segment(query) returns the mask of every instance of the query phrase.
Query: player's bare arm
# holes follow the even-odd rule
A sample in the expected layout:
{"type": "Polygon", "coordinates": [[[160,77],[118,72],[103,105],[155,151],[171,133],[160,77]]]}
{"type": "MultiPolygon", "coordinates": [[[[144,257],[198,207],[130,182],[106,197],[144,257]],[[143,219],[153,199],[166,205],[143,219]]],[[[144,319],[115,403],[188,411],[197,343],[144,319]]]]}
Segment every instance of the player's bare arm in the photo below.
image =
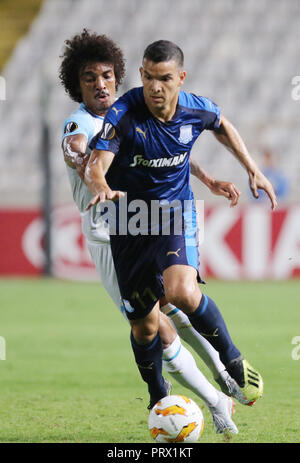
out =
{"type": "Polygon", "coordinates": [[[85,170],[84,180],[91,192],[95,195],[87,206],[86,210],[99,202],[103,202],[107,200],[117,200],[125,195],[120,191],[112,191],[106,181],[105,176],[114,158],[114,153],[107,151],[98,150],[94,149],[92,152],[85,170]]]}
{"type": "Polygon", "coordinates": [[[273,187],[269,181],[260,170],[248,151],[240,135],[233,125],[222,115],[221,115],[219,128],[214,130],[214,134],[218,141],[228,148],[247,171],[249,178],[249,182],[252,193],[255,198],[259,198],[258,189],[261,189],[265,191],[269,197],[273,211],[277,205],[276,196],[273,187]]]}
{"type": "Polygon", "coordinates": [[[234,207],[238,203],[239,197],[241,193],[233,183],[224,181],[217,180],[211,176],[201,168],[197,161],[191,158],[190,157],[190,162],[191,174],[197,178],[204,184],[208,187],[213,194],[223,196],[230,201],[230,207],[234,207]]]}
{"type": "Polygon", "coordinates": [[[77,134],[68,136],[63,140],[62,147],[64,156],[64,160],[67,165],[72,169],[76,169],[79,176],[84,181],[85,170],[90,154],[86,153],[87,143],[87,137],[83,134],[77,134]]]}

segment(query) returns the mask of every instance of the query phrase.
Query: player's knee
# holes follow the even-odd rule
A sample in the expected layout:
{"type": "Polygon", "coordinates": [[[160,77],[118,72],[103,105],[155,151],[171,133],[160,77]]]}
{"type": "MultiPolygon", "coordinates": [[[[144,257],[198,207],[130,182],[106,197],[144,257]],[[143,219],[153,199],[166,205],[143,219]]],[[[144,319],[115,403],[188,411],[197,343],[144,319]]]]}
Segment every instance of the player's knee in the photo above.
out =
{"type": "Polygon", "coordinates": [[[159,329],[152,324],[132,324],[131,328],[132,330],[132,334],[136,343],[141,345],[150,344],[154,339],[159,329]]]}
{"type": "Polygon", "coordinates": [[[167,298],[168,302],[183,310],[188,312],[192,311],[196,307],[199,297],[196,286],[193,282],[185,281],[170,285],[168,288],[165,288],[165,294],[167,298]]]}

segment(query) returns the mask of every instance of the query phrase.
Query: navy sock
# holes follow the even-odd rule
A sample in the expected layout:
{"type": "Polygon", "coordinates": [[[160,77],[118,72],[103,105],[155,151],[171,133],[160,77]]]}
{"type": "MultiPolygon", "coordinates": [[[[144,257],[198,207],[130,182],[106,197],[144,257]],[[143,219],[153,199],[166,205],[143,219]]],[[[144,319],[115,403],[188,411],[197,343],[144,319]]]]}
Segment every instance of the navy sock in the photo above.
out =
{"type": "Polygon", "coordinates": [[[148,384],[148,389],[150,396],[150,403],[154,404],[159,400],[164,397],[167,393],[163,376],[162,375],[162,352],[163,352],[161,340],[159,332],[150,344],[142,345],[137,344],[131,332],[131,342],[136,362],[143,380],[148,384]]]}
{"type": "Polygon", "coordinates": [[[193,313],[188,315],[191,323],[198,333],[205,337],[210,343],[219,353],[220,359],[225,366],[232,360],[240,356],[240,352],[233,343],[230,336],[223,318],[218,308],[212,299],[203,294],[198,308],[193,313]]]}

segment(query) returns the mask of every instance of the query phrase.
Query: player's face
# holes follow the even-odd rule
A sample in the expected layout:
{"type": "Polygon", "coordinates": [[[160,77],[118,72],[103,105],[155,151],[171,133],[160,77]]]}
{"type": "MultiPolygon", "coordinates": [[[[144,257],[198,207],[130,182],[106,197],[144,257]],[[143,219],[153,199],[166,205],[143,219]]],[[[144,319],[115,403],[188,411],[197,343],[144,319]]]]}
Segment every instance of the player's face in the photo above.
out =
{"type": "Polygon", "coordinates": [[[176,107],[178,99],[178,95],[180,88],[184,81],[186,74],[179,66],[175,60],[172,60],[164,62],[155,63],[152,61],[145,59],[143,61],[143,65],[140,69],[143,87],[145,102],[152,113],[156,114],[176,107]]]}
{"type": "Polygon", "coordinates": [[[113,103],[115,99],[116,85],[116,80],[113,65],[108,63],[94,62],[86,64],[80,71],[79,76],[80,92],[81,90],[82,99],[87,108],[97,115],[104,115],[105,113],[113,103]]]}

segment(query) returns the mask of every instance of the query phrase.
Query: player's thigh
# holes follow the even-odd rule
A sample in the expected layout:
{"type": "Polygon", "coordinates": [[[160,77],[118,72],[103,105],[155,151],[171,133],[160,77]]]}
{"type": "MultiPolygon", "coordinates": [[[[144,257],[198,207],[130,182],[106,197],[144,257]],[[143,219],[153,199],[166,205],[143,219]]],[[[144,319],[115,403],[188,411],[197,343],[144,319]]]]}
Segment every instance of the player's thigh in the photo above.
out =
{"type": "Polygon", "coordinates": [[[120,235],[111,236],[111,248],[121,295],[128,320],[134,320],[143,319],[150,313],[157,302],[163,295],[163,286],[161,274],[155,264],[156,247],[154,250],[153,247],[154,237],[141,235],[135,236],[128,235],[124,236],[120,235]]]}

